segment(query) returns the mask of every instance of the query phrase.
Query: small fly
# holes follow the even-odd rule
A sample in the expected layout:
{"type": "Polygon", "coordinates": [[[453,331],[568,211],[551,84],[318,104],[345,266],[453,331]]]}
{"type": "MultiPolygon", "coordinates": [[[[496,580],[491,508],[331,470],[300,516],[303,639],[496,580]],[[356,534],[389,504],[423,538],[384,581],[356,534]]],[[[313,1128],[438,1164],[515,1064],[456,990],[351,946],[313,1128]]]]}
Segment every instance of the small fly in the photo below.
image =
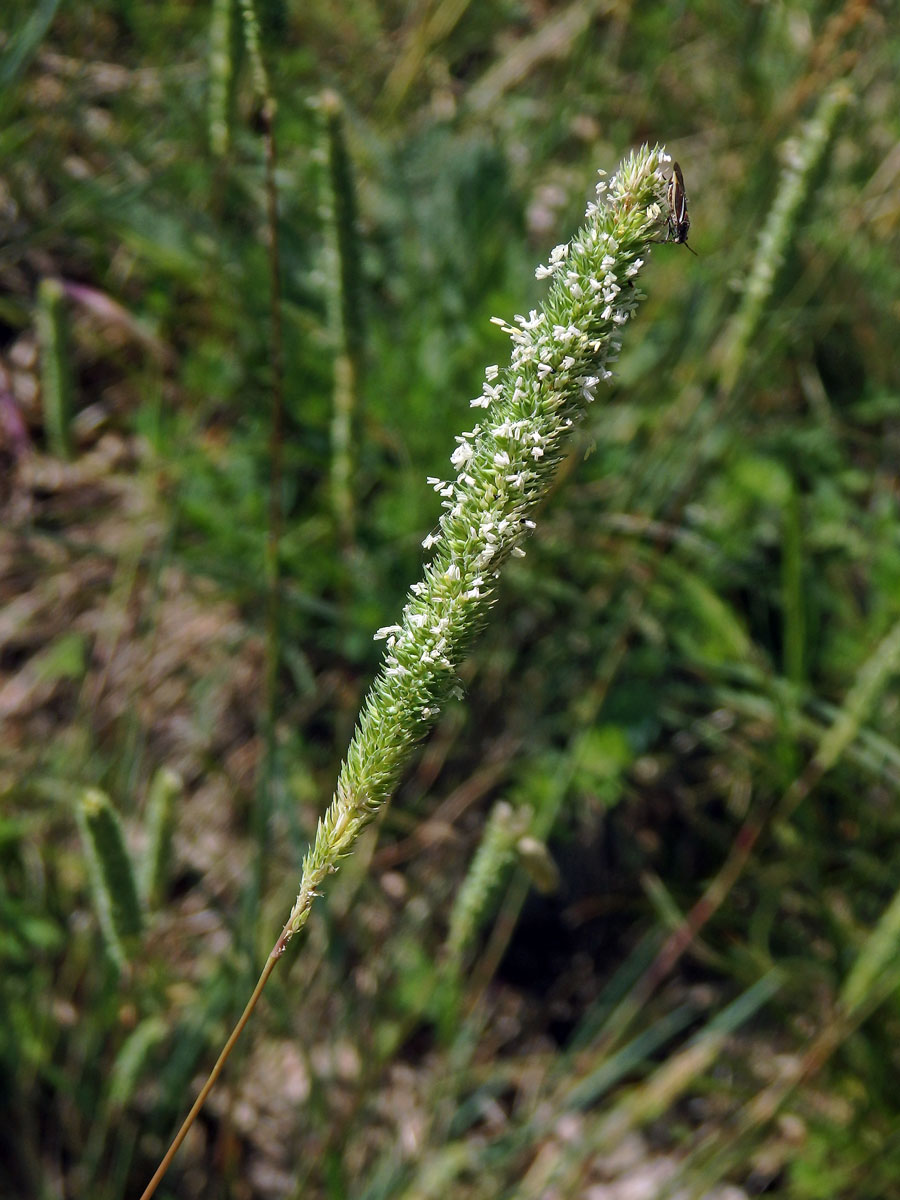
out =
{"type": "Polygon", "coordinates": [[[672,168],[672,175],[667,184],[666,197],[669,210],[667,221],[667,235],[665,240],[669,240],[670,234],[672,242],[685,245],[691,253],[697,256],[695,251],[690,247],[687,240],[691,222],[688,213],[688,207],[682,172],[678,163],[673,161],[672,168]]]}

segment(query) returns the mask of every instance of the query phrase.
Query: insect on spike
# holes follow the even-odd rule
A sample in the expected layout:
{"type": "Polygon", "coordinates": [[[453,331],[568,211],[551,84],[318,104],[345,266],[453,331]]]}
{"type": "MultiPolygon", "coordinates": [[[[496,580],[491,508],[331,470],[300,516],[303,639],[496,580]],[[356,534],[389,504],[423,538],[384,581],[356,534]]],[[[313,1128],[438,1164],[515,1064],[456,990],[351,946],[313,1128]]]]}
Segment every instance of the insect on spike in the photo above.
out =
{"type": "Polygon", "coordinates": [[[666,197],[669,210],[666,240],[670,239],[677,244],[682,244],[697,257],[697,252],[689,245],[687,240],[691,224],[688,212],[688,206],[681,168],[677,162],[672,163],[672,175],[667,184],[666,197]]]}

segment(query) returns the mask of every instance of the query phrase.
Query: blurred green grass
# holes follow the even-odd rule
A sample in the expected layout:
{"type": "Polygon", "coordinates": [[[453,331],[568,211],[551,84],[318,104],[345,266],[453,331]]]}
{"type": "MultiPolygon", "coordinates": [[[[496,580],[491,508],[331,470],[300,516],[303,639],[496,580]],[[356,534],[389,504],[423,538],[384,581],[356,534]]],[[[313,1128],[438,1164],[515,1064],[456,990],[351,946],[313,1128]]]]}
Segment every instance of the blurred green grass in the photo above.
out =
{"type": "Polygon", "coordinates": [[[5,1195],[126,1197],[142,1187],[240,1006],[293,898],[297,872],[379,654],[371,632],[395,618],[439,509],[424,476],[441,474],[486,364],[508,352],[489,316],[526,312],[542,291],[532,267],[574,230],[596,174],[641,140],[664,141],[685,170],[697,260],[671,245],[653,252],[646,304],[607,401],[597,408],[465,674],[466,700],[443,720],[366,849],[336,880],[161,1194],[243,1196],[579,1195],[612,1183],[611,1151],[642,1131],[631,1173],[671,1154],[690,1185],[805,1198],[897,1196],[897,988],[889,905],[898,888],[898,703],[893,669],[862,712],[852,709],[864,668],[900,618],[898,489],[900,258],[898,32],[887,4],[690,4],[261,4],[262,49],[276,99],[286,415],[276,738],[264,749],[265,560],[272,380],[263,150],[236,5],[11,3],[0,20],[0,376],[4,512],[0,548],[1,821],[0,1186],[5,1195]],[[336,342],[322,114],[312,103],[328,87],[339,93],[356,194],[365,339],[354,447],[355,545],[342,546],[330,492],[336,342]],[[182,775],[168,875],[131,966],[121,973],[105,950],[76,821],[77,796],[89,785],[110,795],[136,864],[148,854],[148,793],[160,767],[182,775]],[[496,799],[527,808],[562,869],[562,890],[540,897],[520,867],[507,866],[457,977],[449,980],[442,951],[449,915],[496,799]],[[783,265],[727,388],[722,368],[759,236],[822,95],[839,82],[850,96],[789,228],[783,265]],[[728,858],[741,825],[775,814],[711,921],[651,997],[633,991],[660,945],[728,858]],[[68,466],[50,456],[39,365],[51,354],[70,382],[74,458],[68,466]],[[69,329],[56,351],[41,340],[39,286],[61,280],[69,329]],[[803,774],[827,730],[851,718],[853,736],[823,779],[803,774]],[[228,79],[210,52],[211,23],[230,15],[228,79]],[[210,150],[210,101],[218,82],[228,150],[210,150]],[[846,1003],[853,964],[874,959],[865,995],[846,1003]],[[816,786],[789,811],[778,803],[800,779],[816,786]],[[260,785],[272,816],[259,831],[260,785]]]}

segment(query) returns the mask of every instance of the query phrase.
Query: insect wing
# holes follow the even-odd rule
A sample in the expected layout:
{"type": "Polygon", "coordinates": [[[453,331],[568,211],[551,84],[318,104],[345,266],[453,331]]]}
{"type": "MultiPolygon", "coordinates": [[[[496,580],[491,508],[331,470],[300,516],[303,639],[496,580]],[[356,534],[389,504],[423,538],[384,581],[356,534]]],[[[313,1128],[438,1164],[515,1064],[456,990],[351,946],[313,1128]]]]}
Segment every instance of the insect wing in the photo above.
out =
{"type": "Polygon", "coordinates": [[[668,199],[673,221],[676,227],[676,241],[682,240],[677,236],[682,225],[689,224],[687,213],[687,204],[683,176],[679,164],[674,161],[673,166],[673,175],[669,182],[668,199]]]}
{"type": "Polygon", "coordinates": [[[673,242],[677,244],[684,244],[692,253],[696,253],[687,243],[691,223],[688,214],[688,208],[682,172],[678,163],[673,161],[672,176],[668,182],[666,195],[669,211],[668,223],[673,242]]]}

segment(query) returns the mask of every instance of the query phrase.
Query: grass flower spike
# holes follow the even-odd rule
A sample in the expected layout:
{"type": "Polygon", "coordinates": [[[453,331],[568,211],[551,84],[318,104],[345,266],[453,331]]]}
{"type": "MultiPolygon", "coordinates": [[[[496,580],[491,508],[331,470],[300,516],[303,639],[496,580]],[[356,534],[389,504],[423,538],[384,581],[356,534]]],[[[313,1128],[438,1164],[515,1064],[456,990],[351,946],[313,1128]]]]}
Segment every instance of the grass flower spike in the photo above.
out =
{"type": "Polygon", "coordinates": [[[383,666],[366,700],[331,802],[304,862],[299,895],[273,954],[280,955],[290,937],[305,925],[313,899],[364,828],[390,796],[415,745],[433,723],[456,684],[456,670],[494,600],[501,566],[511,556],[519,556],[534,525],[533,515],[567,449],[569,435],[613,373],[623,331],[643,296],[635,284],[651,247],[665,229],[665,165],[669,160],[661,148],[643,148],[629,156],[609,183],[599,182],[584,224],[569,244],[557,246],[536,276],[552,280],[546,303],[511,325],[495,318],[513,342],[509,366],[488,366],[481,393],[471,403],[477,423],[459,438],[451,459],[454,478],[429,480],[445,508],[437,529],[424,540],[425,549],[435,552],[422,580],[413,586],[399,623],[377,631],[387,644],[383,666]]]}

